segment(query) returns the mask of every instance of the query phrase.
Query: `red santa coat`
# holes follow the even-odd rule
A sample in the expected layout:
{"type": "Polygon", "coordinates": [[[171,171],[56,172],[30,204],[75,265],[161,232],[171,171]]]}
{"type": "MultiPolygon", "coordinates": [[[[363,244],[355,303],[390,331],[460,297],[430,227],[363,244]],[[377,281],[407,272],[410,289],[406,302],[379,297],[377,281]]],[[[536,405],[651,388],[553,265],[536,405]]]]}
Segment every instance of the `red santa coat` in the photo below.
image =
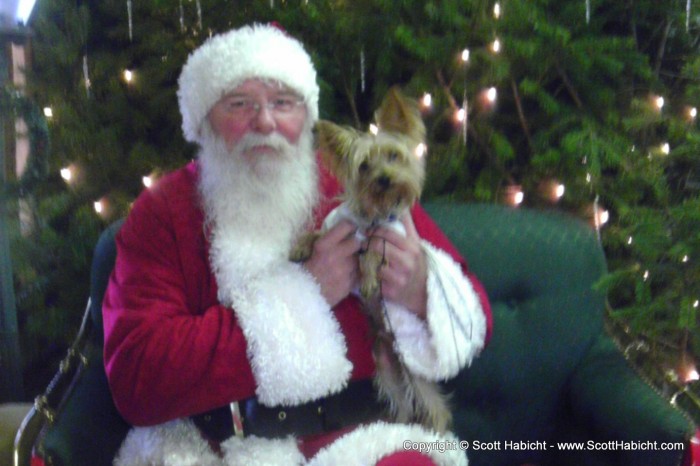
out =
{"type": "MultiPolygon", "coordinates": [[[[256,382],[248,357],[245,337],[234,312],[218,303],[217,284],[209,263],[209,247],[204,228],[204,218],[197,188],[197,165],[193,162],[163,178],[152,188],[143,192],[134,205],[131,213],[117,236],[117,261],[104,299],[105,361],[107,375],[117,408],[127,421],[135,425],[153,425],[207,411],[256,394],[256,382]]],[[[356,297],[350,295],[331,310],[346,340],[348,360],[352,363],[351,380],[368,379],[374,372],[368,323],[356,297]]],[[[459,263],[477,295],[486,318],[486,340],[491,333],[491,314],[486,295],[480,283],[467,272],[465,262],[420,206],[416,205],[411,212],[416,229],[422,239],[446,253],[459,263]]],[[[336,181],[323,172],[320,180],[322,199],[334,199],[340,189],[336,181]]],[[[316,216],[319,224],[337,202],[321,202],[316,216]]]]}

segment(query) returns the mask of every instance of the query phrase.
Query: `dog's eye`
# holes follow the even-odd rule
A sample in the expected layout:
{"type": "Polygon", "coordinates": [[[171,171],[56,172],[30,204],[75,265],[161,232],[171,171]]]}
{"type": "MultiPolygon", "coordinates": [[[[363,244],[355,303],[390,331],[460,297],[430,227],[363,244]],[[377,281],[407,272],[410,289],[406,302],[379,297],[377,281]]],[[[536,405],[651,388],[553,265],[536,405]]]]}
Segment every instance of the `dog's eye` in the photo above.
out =
{"type": "Polygon", "coordinates": [[[388,161],[393,162],[394,160],[395,162],[398,157],[398,154],[395,152],[390,152],[388,155],[388,161]]]}
{"type": "Polygon", "coordinates": [[[363,161],[359,166],[359,171],[360,173],[364,173],[369,169],[369,165],[367,161],[363,161]]]}

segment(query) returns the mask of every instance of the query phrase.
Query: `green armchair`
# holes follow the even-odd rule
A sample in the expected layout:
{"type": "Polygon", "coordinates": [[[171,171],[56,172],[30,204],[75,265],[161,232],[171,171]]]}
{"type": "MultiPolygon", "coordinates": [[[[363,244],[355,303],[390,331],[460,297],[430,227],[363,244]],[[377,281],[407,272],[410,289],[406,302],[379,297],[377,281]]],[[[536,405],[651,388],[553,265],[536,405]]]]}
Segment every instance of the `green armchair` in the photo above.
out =
{"type": "MultiPolygon", "coordinates": [[[[582,223],[560,214],[520,210],[491,205],[431,204],[424,206],[467,259],[489,294],[494,312],[493,340],[471,366],[445,385],[452,394],[456,432],[462,440],[472,466],[561,465],[676,466],[682,463],[685,452],[680,450],[625,449],[623,445],[644,446],[641,442],[679,442],[687,446],[695,428],[690,420],[637,376],[603,328],[604,297],[594,291],[592,286],[605,270],[605,261],[593,231],[582,223]],[[582,442],[583,450],[568,450],[557,442],[582,442]]],[[[120,225],[116,224],[104,232],[97,246],[93,263],[91,296],[82,330],[55,379],[22,424],[16,443],[17,466],[29,465],[32,454],[42,457],[48,466],[107,466],[130,426],[118,414],[112,402],[102,364],[102,327],[100,303],[115,256],[113,237],[120,225]]]]}

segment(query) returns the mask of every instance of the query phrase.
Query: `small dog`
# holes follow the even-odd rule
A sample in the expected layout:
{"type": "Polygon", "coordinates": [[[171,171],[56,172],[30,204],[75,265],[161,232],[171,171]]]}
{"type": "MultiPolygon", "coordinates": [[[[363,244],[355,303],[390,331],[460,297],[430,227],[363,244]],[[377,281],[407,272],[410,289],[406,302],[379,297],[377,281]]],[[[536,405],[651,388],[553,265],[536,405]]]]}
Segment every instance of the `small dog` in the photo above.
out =
{"type": "MultiPolygon", "coordinates": [[[[324,229],[328,229],[343,219],[348,219],[358,226],[358,239],[371,241],[372,230],[380,226],[386,226],[406,235],[405,229],[399,219],[420,198],[424,177],[424,165],[421,157],[424,150],[425,128],[416,102],[408,99],[395,87],[390,89],[375,115],[379,130],[377,134],[357,132],[353,129],[341,127],[327,121],[319,121],[316,126],[318,144],[325,162],[344,187],[343,203],[328,215],[324,222],[324,229]]],[[[396,343],[381,294],[380,269],[386,262],[382,255],[368,250],[359,255],[360,271],[360,295],[372,325],[375,341],[373,351],[377,372],[374,382],[381,399],[388,403],[390,416],[398,423],[417,422],[442,433],[450,427],[452,417],[447,402],[438,385],[409,372],[395,348],[396,343]]],[[[318,232],[302,237],[292,254],[292,261],[302,262],[310,257],[318,232]]]]}

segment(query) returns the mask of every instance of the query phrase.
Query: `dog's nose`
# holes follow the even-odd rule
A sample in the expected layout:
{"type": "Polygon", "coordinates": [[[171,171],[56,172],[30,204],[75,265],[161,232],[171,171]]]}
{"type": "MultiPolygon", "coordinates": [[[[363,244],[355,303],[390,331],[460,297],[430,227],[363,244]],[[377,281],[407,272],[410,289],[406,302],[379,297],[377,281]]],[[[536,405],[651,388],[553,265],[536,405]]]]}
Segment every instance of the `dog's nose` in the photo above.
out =
{"type": "Polygon", "coordinates": [[[377,180],[378,185],[382,188],[385,189],[389,188],[391,184],[391,180],[388,176],[384,175],[381,175],[377,180]]]}

